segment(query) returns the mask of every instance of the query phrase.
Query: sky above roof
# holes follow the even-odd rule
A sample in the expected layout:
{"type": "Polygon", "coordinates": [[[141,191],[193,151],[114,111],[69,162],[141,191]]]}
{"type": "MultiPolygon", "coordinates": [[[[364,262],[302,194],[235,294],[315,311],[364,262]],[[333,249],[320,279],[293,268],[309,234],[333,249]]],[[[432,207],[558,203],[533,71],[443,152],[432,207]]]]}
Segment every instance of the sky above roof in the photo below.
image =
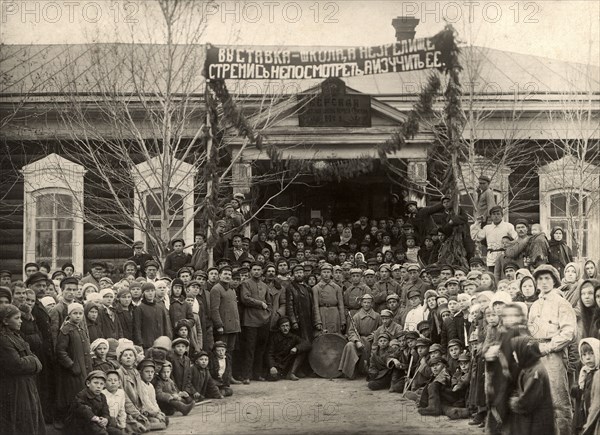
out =
{"type": "MultiPolygon", "coordinates": [[[[395,39],[391,20],[398,15],[413,16],[420,19],[416,37],[432,36],[443,27],[446,21],[454,25],[463,41],[480,46],[574,62],[600,64],[600,1],[536,1],[528,2],[506,1],[312,1],[216,1],[211,2],[196,1],[192,18],[187,17],[188,27],[206,26],[199,43],[254,45],[272,45],[357,46],[389,43],[395,39]]],[[[132,36],[140,42],[164,42],[163,35],[158,30],[159,10],[155,2],[147,0],[141,2],[105,0],[37,0],[17,1],[1,0],[0,5],[0,40],[7,44],[52,44],[130,41],[132,36]]]]}

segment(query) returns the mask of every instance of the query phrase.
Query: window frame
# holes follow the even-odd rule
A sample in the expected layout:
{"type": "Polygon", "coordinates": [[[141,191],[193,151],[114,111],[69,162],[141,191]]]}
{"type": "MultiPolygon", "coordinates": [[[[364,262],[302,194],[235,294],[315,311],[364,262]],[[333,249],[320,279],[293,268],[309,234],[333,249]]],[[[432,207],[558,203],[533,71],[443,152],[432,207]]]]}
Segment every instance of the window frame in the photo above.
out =
{"type": "MultiPolygon", "coordinates": [[[[134,228],[134,240],[143,240],[147,247],[152,246],[151,240],[146,232],[141,229],[145,227],[144,222],[151,221],[145,212],[147,197],[153,192],[159,192],[163,189],[159,182],[161,175],[161,164],[158,156],[146,161],[139,163],[133,171],[134,189],[134,214],[138,224],[134,228]]],[[[176,165],[180,169],[170,178],[170,195],[181,195],[183,202],[183,216],[182,225],[186,225],[180,237],[188,244],[192,244],[194,237],[194,198],[196,169],[193,165],[173,158],[172,165],[176,165]]],[[[187,248],[186,252],[191,252],[191,248],[187,248]]]]}
{"type": "MultiPolygon", "coordinates": [[[[73,224],[71,244],[71,258],[67,260],[72,262],[77,273],[83,273],[84,261],[84,247],[83,192],[85,169],[80,165],[53,153],[41,159],[24,166],[21,171],[24,177],[23,248],[23,264],[30,262],[37,262],[38,224],[38,201],[42,196],[60,194],[69,196],[72,200],[73,213],[72,218],[73,224]]],[[[51,264],[53,270],[59,269],[62,265],[56,255],[57,249],[53,231],[53,242],[51,264]]],[[[56,217],[52,217],[53,222],[56,217]]]]}

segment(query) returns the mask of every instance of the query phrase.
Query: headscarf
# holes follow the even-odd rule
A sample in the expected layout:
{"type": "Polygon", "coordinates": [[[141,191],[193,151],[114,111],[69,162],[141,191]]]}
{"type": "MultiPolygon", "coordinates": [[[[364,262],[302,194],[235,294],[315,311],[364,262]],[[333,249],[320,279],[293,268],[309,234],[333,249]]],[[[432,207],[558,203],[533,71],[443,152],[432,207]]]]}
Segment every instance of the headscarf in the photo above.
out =
{"type": "MultiPolygon", "coordinates": [[[[581,272],[580,268],[578,264],[574,262],[571,262],[566,265],[565,266],[563,270],[563,277],[565,273],[565,272],[569,267],[573,267],[576,273],[576,283],[581,277],[581,272]]],[[[571,282],[566,282],[564,276],[561,283],[566,284],[574,284],[571,282]]]]}
{"type": "Polygon", "coordinates": [[[580,388],[583,389],[585,384],[585,380],[587,375],[590,371],[594,371],[600,369],[600,340],[593,338],[582,338],[579,343],[579,354],[581,359],[582,349],[582,344],[586,343],[591,346],[595,361],[595,367],[591,368],[584,364],[583,364],[581,369],[579,375],[578,383],[580,388]]]}
{"type": "Polygon", "coordinates": [[[352,238],[352,232],[350,228],[348,227],[347,227],[343,229],[340,235],[340,241],[339,245],[342,245],[348,243],[352,238]],[[343,234],[347,233],[350,234],[346,236],[343,234]]]}
{"type": "Polygon", "coordinates": [[[519,274],[523,274],[523,275],[528,277],[532,277],[532,276],[531,272],[527,269],[526,268],[522,268],[517,270],[515,276],[519,274]]]}
{"type": "Polygon", "coordinates": [[[105,344],[107,347],[108,349],[109,345],[109,344],[107,340],[103,338],[99,338],[95,340],[90,344],[90,350],[92,353],[96,351],[94,350],[101,344],[105,344]]]}
{"type": "MultiPolygon", "coordinates": [[[[589,337],[592,332],[593,322],[595,311],[596,311],[594,306],[590,307],[586,307],[581,300],[581,290],[585,284],[591,284],[593,289],[597,288],[600,284],[598,280],[588,279],[583,281],[578,285],[577,292],[579,296],[575,310],[577,315],[581,320],[582,326],[582,330],[577,332],[581,333],[581,337],[589,337]]],[[[592,293],[594,298],[594,305],[596,305],[595,300],[595,289],[592,293]]]]}
{"type": "Polygon", "coordinates": [[[519,336],[511,339],[511,344],[517,358],[517,363],[520,368],[527,368],[532,366],[542,357],[538,342],[533,338],[526,336],[519,336]]]}
{"type": "Polygon", "coordinates": [[[539,297],[539,290],[536,285],[536,283],[531,274],[528,276],[524,276],[524,277],[520,279],[519,287],[520,291],[524,298],[524,302],[531,303],[535,302],[539,297]],[[530,279],[533,283],[534,287],[535,290],[533,295],[531,296],[525,296],[522,290],[523,283],[530,279]]]}
{"type": "Polygon", "coordinates": [[[83,312],[84,311],[84,307],[81,304],[74,302],[70,304],[69,304],[67,308],[67,311],[69,315],[74,311],[74,310],[79,309],[83,312]]]}
{"type": "Polygon", "coordinates": [[[581,275],[581,271],[579,265],[573,262],[569,262],[564,268],[562,272],[564,276],[565,272],[569,267],[573,267],[576,273],[576,282],[566,282],[564,278],[562,280],[562,284],[559,289],[561,290],[563,294],[565,299],[574,307],[576,307],[579,300],[579,292],[581,281],[580,279],[581,275]]]}

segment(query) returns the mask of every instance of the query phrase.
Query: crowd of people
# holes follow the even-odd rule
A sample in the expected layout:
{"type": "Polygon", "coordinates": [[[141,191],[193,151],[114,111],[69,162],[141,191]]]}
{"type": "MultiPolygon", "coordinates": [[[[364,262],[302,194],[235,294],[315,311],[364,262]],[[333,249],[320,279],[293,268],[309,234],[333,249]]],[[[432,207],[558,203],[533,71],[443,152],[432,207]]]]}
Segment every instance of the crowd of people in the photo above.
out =
{"type": "Polygon", "coordinates": [[[54,272],[46,263],[26,263],[23,280],[14,280],[10,271],[0,271],[0,422],[2,433],[43,434],[48,423],[68,433],[123,434],[165,429],[174,413],[188,414],[201,401],[231,396],[236,389],[255,381],[297,380],[314,374],[307,357],[317,339],[325,334],[342,334],[347,340],[338,365],[340,377],[366,379],[365,388],[399,394],[390,398],[414,400],[420,414],[462,418],[492,434],[600,434],[600,264],[593,260],[575,263],[563,228],[553,228],[548,239],[540,225],[518,220],[514,225],[503,220],[503,211],[486,192],[490,180],[483,177],[474,223],[446,197],[433,206],[421,208],[408,201],[405,212],[388,218],[338,222],[316,219],[302,226],[293,215],[282,221],[246,222],[240,207],[243,198],[235,197],[224,209],[223,219],[215,223],[217,237],[212,244],[214,267],[205,237],[199,233],[189,247],[182,239],[171,240],[171,250],[163,263],[146,251],[143,241],[133,243],[133,255],[116,270],[92,258],[88,275],[82,276],[70,262],[54,272]]]}

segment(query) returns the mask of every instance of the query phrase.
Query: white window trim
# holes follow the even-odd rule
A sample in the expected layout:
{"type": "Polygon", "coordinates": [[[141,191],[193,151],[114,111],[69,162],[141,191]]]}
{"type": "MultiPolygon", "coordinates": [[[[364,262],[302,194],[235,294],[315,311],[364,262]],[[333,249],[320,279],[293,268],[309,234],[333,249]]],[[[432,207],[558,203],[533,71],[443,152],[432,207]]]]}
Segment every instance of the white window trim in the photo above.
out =
{"type": "MultiPolygon", "coordinates": [[[[135,217],[138,223],[134,229],[134,240],[143,240],[147,247],[149,241],[146,234],[142,230],[145,226],[146,220],[143,205],[151,191],[161,190],[162,170],[159,156],[138,164],[132,173],[134,181],[134,211],[135,217]]],[[[183,223],[187,222],[181,236],[184,240],[186,244],[191,244],[194,239],[194,183],[197,170],[193,165],[182,161],[173,159],[172,163],[177,165],[179,169],[175,173],[171,178],[170,183],[170,193],[182,195],[183,201],[183,223]]],[[[185,250],[191,253],[191,247],[185,250]]]]}
{"type": "MultiPolygon", "coordinates": [[[[570,194],[577,193],[572,185],[564,185],[564,179],[575,179],[577,170],[575,162],[572,158],[564,157],[543,166],[539,170],[540,221],[540,223],[550,237],[551,203],[551,196],[558,194],[570,194]]],[[[586,195],[590,196],[591,208],[588,215],[588,258],[596,261],[600,255],[600,202],[598,196],[600,192],[600,168],[588,163],[583,190],[586,195]],[[596,195],[595,199],[592,195],[596,195]]],[[[572,237],[567,237],[567,243],[571,248],[573,242],[572,237]]],[[[569,227],[567,231],[572,232],[569,227]]],[[[564,220],[569,220],[565,216],[564,220]]]]}
{"type": "Polygon", "coordinates": [[[76,272],[83,273],[84,261],[84,222],[83,218],[84,178],[86,171],[82,166],[53,153],[39,160],[24,166],[21,171],[24,177],[24,226],[23,249],[23,264],[36,261],[36,226],[37,204],[36,198],[42,195],[54,193],[67,194],[73,198],[74,216],[72,259],[76,272]]]}

